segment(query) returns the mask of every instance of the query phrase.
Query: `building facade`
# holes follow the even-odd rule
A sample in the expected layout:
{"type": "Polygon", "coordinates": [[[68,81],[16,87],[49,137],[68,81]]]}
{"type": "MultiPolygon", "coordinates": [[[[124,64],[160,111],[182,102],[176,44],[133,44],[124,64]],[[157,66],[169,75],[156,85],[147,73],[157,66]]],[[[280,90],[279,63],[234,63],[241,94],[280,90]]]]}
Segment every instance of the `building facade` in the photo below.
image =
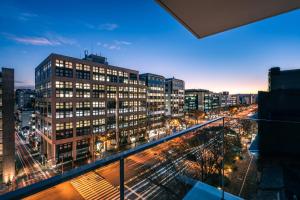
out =
{"type": "Polygon", "coordinates": [[[219,93],[207,92],[209,93],[205,93],[204,98],[204,111],[207,112],[217,109],[221,107],[221,94],[219,93]]]}
{"type": "Polygon", "coordinates": [[[198,89],[188,89],[186,90],[185,91],[185,98],[184,109],[186,112],[195,111],[204,111],[204,98],[205,94],[208,94],[209,92],[208,90],[198,89]]]}
{"type": "Polygon", "coordinates": [[[183,80],[181,80],[173,78],[167,78],[169,79],[165,79],[165,98],[166,112],[166,116],[175,117],[176,117],[180,118],[184,116],[184,96],[185,84],[183,80]]]}
{"type": "Polygon", "coordinates": [[[224,91],[220,93],[221,98],[220,99],[220,105],[221,107],[225,107],[229,106],[228,102],[230,101],[228,101],[229,97],[229,92],[225,91],[224,91]]]}
{"type": "Polygon", "coordinates": [[[228,106],[235,106],[239,104],[239,99],[238,95],[229,95],[228,102],[228,106]]]}
{"type": "Polygon", "coordinates": [[[28,89],[17,89],[15,93],[16,100],[16,104],[18,108],[18,109],[25,110],[32,110],[34,107],[35,101],[35,97],[36,95],[34,90],[28,89]]]}
{"type": "Polygon", "coordinates": [[[14,105],[14,70],[7,68],[2,68],[2,70],[0,73],[0,173],[2,177],[4,183],[11,181],[15,175],[15,140],[14,105]]]}
{"type": "Polygon", "coordinates": [[[165,133],[164,123],[165,109],[165,77],[159,75],[148,73],[140,75],[140,79],[144,81],[147,87],[147,130],[149,138],[156,136],[156,135],[165,133]]]}
{"type": "Polygon", "coordinates": [[[55,163],[70,160],[75,161],[89,157],[97,152],[117,147],[137,141],[144,138],[146,134],[146,87],[144,82],[140,80],[138,71],[123,68],[109,65],[104,57],[93,55],[85,55],[85,59],[81,59],[55,54],[51,54],[35,69],[35,80],[37,96],[36,109],[36,131],[41,137],[41,151],[47,159],[55,163]]]}

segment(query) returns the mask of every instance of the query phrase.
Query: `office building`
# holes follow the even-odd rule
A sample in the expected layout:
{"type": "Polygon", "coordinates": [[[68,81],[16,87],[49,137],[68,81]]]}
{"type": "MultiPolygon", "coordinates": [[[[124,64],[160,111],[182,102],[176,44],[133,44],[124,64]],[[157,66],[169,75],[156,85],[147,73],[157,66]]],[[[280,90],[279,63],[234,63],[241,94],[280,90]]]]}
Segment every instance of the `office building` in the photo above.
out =
{"type": "Polygon", "coordinates": [[[16,100],[16,104],[18,108],[18,109],[23,110],[33,110],[35,102],[35,97],[36,95],[34,90],[28,89],[17,89],[15,93],[16,100]]]}
{"type": "Polygon", "coordinates": [[[14,112],[14,70],[7,68],[2,68],[2,70],[0,73],[0,173],[2,177],[4,183],[11,181],[15,175],[15,135],[14,112]]]}
{"type": "Polygon", "coordinates": [[[88,55],[86,53],[85,57],[81,59],[55,54],[49,55],[35,70],[35,80],[37,96],[36,105],[36,131],[41,137],[41,151],[52,163],[70,160],[76,161],[87,158],[95,153],[132,143],[144,138],[146,134],[146,87],[144,81],[139,80],[139,72],[134,70],[108,65],[106,58],[95,55],[88,55]]]}
{"type": "Polygon", "coordinates": [[[188,89],[186,90],[185,91],[185,98],[184,109],[186,112],[195,111],[204,111],[204,98],[205,94],[208,94],[209,92],[208,90],[200,89],[188,89]]]}
{"type": "Polygon", "coordinates": [[[221,108],[226,107],[228,106],[229,99],[228,101],[229,97],[229,92],[228,91],[224,91],[220,93],[220,107],[223,107],[221,108]]]}
{"type": "Polygon", "coordinates": [[[165,94],[166,116],[175,117],[176,117],[180,118],[184,116],[184,96],[185,84],[183,80],[175,79],[174,77],[172,78],[165,79],[165,94]]]}
{"type": "Polygon", "coordinates": [[[238,95],[229,95],[228,102],[228,106],[235,106],[239,104],[239,100],[238,95]]]}
{"type": "Polygon", "coordinates": [[[220,93],[216,93],[208,91],[210,92],[206,93],[205,92],[204,99],[204,111],[206,112],[211,111],[217,109],[221,107],[221,95],[220,93]]]}
{"type": "Polygon", "coordinates": [[[147,130],[149,138],[153,137],[159,134],[165,133],[164,123],[165,109],[165,78],[162,76],[149,73],[145,73],[147,74],[142,74],[140,75],[140,79],[144,81],[147,87],[147,130]]]}

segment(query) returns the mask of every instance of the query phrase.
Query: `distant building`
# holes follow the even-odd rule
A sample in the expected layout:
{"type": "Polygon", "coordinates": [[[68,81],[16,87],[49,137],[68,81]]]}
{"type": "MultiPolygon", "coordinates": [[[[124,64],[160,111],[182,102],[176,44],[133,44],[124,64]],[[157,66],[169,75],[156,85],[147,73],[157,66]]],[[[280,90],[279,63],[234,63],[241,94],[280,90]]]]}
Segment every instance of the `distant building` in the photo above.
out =
{"type": "Polygon", "coordinates": [[[211,111],[213,110],[221,107],[221,94],[219,93],[208,92],[210,93],[205,93],[204,98],[204,111],[206,112],[211,111]]]}
{"type": "Polygon", "coordinates": [[[41,136],[41,152],[47,159],[57,163],[69,161],[80,161],[91,157],[95,151],[100,151],[119,147],[145,138],[146,134],[146,87],[144,81],[139,80],[139,72],[134,70],[108,65],[106,58],[95,55],[86,55],[84,59],[80,59],[56,54],[51,54],[35,68],[35,85],[37,93],[36,112],[36,132],[41,136]]]}
{"type": "Polygon", "coordinates": [[[144,81],[147,87],[147,116],[148,130],[149,137],[151,137],[160,133],[164,133],[165,132],[164,127],[165,105],[165,77],[159,75],[148,73],[140,75],[140,79],[144,81]]]}
{"type": "Polygon", "coordinates": [[[181,80],[173,78],[167,78],[169,79],[165,79],[165,95],[166,115],[169,116],[174,117],[178,117],[180,118],[184,116],[184,96],[185,84],[183,80],[181,80]]]}
{"type": "Polygon", "coordinates": [[[209,91],[208,90],[200,89],[186,89],[185,91],[185,95],[184,110],[188,112],[191,111],[196,111],[196,110],[200,111],[204,111],[204,98],[205,94],[209,93],[209,91]]]}
{"type": "Polygon", "coordinates": [[[15,134],[14,111],[14,70],[7,68],[2,68],[2,70],[0,73],[0,173],[2,177],[4,184],[12,180],[15,175],[15,134]]]}
{"type": "Polygon", "coordinates": [[[246,105],[248,105],[253,104],[257,102],[257,95],[253,94],[238,94],[237,97],[238,95],[238,100],[239,104],[246,105]]]}
{"type": "Polygon", "coordinates": [[[300,122],[300,69],[294,70],[287,70],[281,71],[279,67],[269,69],[269,92],[259,92],[258,97],[258,119],[265,119],[268,121],[262,121],[258,123],[259,143],[260,153],[262,156],[273,157],[281,157],[286,158],[294,156],[299,159],[300,151],[299,145],[300,141],[299,132],[300,128],[300,124],[294,122],[300,122]],[[272,124],[271,120],[275,121],[272,124]],[[289,120],[292,123],[288,123],[289,120]]]}
{"type": "Polygon", "coordinates": [[[34,90],[28,89],[17,89],[15,93],[16,100],[16,104],[18,108],[19,109],[24,110],[22,109],[28,110],[32,110],[34,108],[35,98],[36,94],[34,90]]]}
{"type": "Polygon", "coordinates": [[[228,101],[229,97],[229,92],[228,91],[224,91],[220,93],[221,98],[220,99],[220,106],[222,107],[226,107],[230,105],[228,105],[229,99],[228,101]]]}
{"type": "Polygon", "coordinates": [[[230,106],[234,106],[239,104],[239,100],[238,95],[229,95],[228,100],[228,101],[227,105],[230,106]]]}

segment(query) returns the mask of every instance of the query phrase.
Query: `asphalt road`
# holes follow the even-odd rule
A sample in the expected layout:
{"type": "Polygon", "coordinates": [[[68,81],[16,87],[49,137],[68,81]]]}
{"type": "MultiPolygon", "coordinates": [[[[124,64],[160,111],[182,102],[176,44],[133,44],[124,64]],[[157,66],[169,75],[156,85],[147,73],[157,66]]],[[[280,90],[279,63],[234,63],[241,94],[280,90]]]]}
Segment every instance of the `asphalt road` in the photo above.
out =
{"type": "Polygon", "coordinates": [[[49,170],[42,170],[42,168],[39,162],[33,158],[32,154],[31,154],[29,149],[25,143],[19,135],[20,134],[16,134],[16,140],[15,138],[16,144],[16,153],[21,164],[22,168],[19,172],[17,176],[17,186],[18,188],[26,186],[45,179],[49,178],[55,174],[49,170]]]}
{"type": "MultiPolygon", "coordinates": [[[[163,144],[126,158],[125,163],[125,199],[180,199],[180,184],[174,177],[187,168],[184,159],[188,152],[192,153],[204,147],[200,146],[193,149],[189,149],[183,154],[175,159],[171,163],[161,159],[161,153],[169,149],[168,143],[163,144]]],[[[115,189],[118,189],[119,185],[119,163],[114,163],[108,166],[103,167],[87,174],[68,182],[72,185],[68,189],[69,193],[73,193],[72,189],[86,199],[100,199],[104,196],[108,199],[114,199],[115,197],[106,196],[110,192],[115,194],[115,189]],[[88,187],[86,186],[89,181],[94,182],[88,187]],[[88,194],[94,198],[89,198],[88,194]],[[90,189],[94,187],[94,191],[90,189]],[[93,196],[92,193],[96,193],[93,196]]],[[[24,173],[28,174],[35,171],[34,175],[30,180],[37,181],[46,176],[40,169],[39,165],[34,160],[30,154],[26,158],[26,147],[18,137],[18,153],[27,159],[24,162],[24,173]]],[[[32,196],[31,199],[38,199],[38,196],[47,194],[50,195],[63,187],[63,184],[59,184],[53,189],[44,191],[32,196]]],[[[249,109],[241,112],[234,116],[239,118],[246,117],[249,113],[253,111],[253,106],[249,109]]],[[[61,195],[60,198],[63,199],[65,195],[61,195]]]]}

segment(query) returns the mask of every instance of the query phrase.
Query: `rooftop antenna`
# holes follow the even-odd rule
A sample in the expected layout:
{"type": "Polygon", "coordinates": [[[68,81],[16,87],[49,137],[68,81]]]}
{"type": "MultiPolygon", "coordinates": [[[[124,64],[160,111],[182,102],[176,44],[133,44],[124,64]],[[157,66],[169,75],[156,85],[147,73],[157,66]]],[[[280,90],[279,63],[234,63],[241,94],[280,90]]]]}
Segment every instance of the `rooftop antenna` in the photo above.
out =
{"type": "Polygon", "coordinates": [[[84,50],[84,54],[86,58],[88,55],[88,50],[84,50]]]}

